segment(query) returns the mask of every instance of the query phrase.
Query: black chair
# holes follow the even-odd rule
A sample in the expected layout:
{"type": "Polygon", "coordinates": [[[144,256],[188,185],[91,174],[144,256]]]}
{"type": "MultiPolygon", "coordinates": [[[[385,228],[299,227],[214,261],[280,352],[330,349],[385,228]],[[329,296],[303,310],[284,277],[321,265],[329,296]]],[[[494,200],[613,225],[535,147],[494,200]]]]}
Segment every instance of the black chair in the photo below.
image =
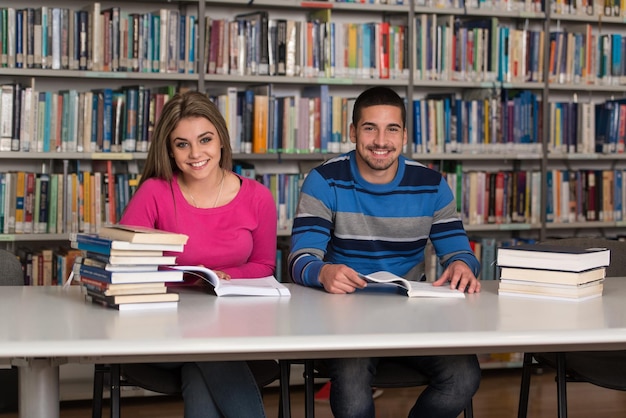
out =
{"type": "MultiPolygon", "coordinates": [[[[393,388],[412,387],[428,385],[430,379],[413,368],[409,367],[405,364],[395,358],[381,358],[377,367],[377,372],[373,384],[374,387],[383,388],[393,388]]],[[[325,378],[329,377],[324,367],[322,362],[311,360],[304,360],[304,367],[305,393],[305,417],[310,418],[314,418],[314,378],[325,378]]],[[[464,418],[473,418],[473,404],[470,400],[470,404],[464,409],[464,418]]]]}
{"type": "MultiPolygon", "coordinates": [[[[626,391],[626,351],[593,351],[558,353],[524,353],[518,412],[518,418],[523,418],[527,417],[531,373],[534,368],[548,366],[556,370],[558,418],[567,418],[567,405],[566,386],[567,382],[585,382],[610,389],[626,391]]],[[[611,261],[606,270],[606,277],[613,277],[626,276],[626,242],[600,238],[564,238],[566,239],[550,240],[542,242],[544,244],[579,247],[583,248],[602,247],[608,248],[611,252],[611,261]]]]}
{"type": "MultiPolygon", "coordinates": [[[[0,395],[0,412],[18,411],[18,370],[16,366],[9,369],[4,369],[0,370],[0,385],[3,389],[0,395]]],[[[21,264],[16,255],[4,249],[0,249],[0,285],[5,286],[20,286],[24,285],[24,275],[21,264]]]]}
{"type": "MultiPolygon", "coordinates": [[[[154,366],[150,364],[136,363],[129,364],[95,364],[92,412],[92,418],[102,418],[104,385],[106,380],[110,395],[111,418],[120,418],[120,387],[125,386],[136,386],[154,392],[169,395],[181,395],[181,383],[179,373],[154,366]]],[[[290,417],[288,369],[281,367],[277,361],[271,360],[248,361],[250,368],[259,387],[263,388],[278,379],[280,383],[281,397],[279,416],[286,418],[290,417]]]]}
{"type": "Polygon", "coordinates": [[[19,286],[24,285],[24,273],[20,262],[16,255],[4,249],[0,249],[0,285],[11,286],[19,286]]]}

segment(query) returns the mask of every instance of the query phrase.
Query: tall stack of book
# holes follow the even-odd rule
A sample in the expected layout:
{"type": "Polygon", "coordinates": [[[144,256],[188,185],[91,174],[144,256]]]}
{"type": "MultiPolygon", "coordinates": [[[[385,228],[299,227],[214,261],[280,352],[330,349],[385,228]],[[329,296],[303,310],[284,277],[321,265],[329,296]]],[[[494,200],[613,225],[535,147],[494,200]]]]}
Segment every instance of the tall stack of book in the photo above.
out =
{"type": "Polygon", "coordinates": [[[170,282],[179,282],[183,280],[183,272],[167,268],[176,264],[176,256],[170,254],[183,251],[188,238],[186,235],[140,227],[115,225],[110,227],[102,227],[98,235],[77,233],[70,236],[71,246],[82,250],[82,256],[76,260],[73,271],[84,291],[87,300],[92,302],[123,311],[129,310],[173,308],[177,307],[179,297],[177,293],[168,292],[166,284],[170,282]]]}
{"type": "Polygon", "coordinates": [[[605,248],[586,248],[551,245],[530,244],[499,248],[497,252],[497,264],[500,268],[499,295],[530,297],[564,300],[584,300],[602,296],[606,267],[610,265],[610,250],[605,248]]]}

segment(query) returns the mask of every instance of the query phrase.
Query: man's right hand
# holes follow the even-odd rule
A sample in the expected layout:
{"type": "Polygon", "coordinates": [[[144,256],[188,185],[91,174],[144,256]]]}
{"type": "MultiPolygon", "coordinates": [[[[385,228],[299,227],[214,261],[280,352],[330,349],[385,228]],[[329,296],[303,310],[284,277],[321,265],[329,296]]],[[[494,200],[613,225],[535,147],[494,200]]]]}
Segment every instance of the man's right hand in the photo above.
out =
{"type": "Polygon", "coordinates": [[[319,281],[327,292],[337,294],[351,293],[358,289],[366,287],[367,283],[359,277],[358,273],[348,266],[341,264],[326,264],[320,269],[319,281]]]}

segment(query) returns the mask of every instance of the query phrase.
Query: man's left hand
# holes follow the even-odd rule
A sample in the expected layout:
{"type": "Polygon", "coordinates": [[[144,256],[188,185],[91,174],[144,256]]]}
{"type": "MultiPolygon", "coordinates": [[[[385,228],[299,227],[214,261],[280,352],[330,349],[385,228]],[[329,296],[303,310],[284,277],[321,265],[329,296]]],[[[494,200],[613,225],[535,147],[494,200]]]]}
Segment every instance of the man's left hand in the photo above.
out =
{"type": "Polygon", "coordinates": [[[461,291],[465,291],[468,293],[476,293],[480,292],[481,286],[480,281],[475,277],[468,265],[461,261],[455,261],[448,266],[437,280],[432,284],[435,286],[441,286],[450,281],[450,287],[461,291]]]}

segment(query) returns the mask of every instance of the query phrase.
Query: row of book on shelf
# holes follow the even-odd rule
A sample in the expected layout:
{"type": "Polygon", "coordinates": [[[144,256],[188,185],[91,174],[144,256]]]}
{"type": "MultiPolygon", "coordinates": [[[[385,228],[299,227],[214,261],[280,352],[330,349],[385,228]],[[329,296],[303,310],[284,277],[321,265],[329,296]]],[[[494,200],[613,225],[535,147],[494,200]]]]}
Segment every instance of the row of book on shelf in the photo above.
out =
{"type": "MultiPolygon", "coordinates": [[[[453,8],[482,9],[480,10],[499,11],[539,12],[543,11],[544,3],[539,1],[487,0],[488,1],[478,0],[415,0],[415,6],[420,7],[453,8]]],[[[618,17],[623,16],[626,12],[626,3],[622,0],[615,2],[607,2],[603,0],[586,0],[578,1],[554,0],[549,3],[552,14],[561,15],[569,15],[618,17]]],[[[407,4],[407,0],[326,0],[330,2],[341,3],[382,4],[407,4]]]]}
{"type": "MultiPolygon", "coordinates": [[[[424,98],[412,100],[410,106],[413,113],[413,137],[410,142],[413,153],[493,153],[520,152],[540,156],[543,129],[549,129],[548,151],[552,153],[624,153],[626,138],[626,102],[622,99],[597,102],[549,102],[550,123],[543,123],[543,100],[531,91],[503,89],[499,92],[490,90],[470,91],[460,94],[427,94],[424,98]]],[[[141,86],[126,86],[118,90],[106,88],[80,92],[74,89],[41,92],[18,83],[0,84],[0,151],[75,152],[147,152],[154,127],[165,103],[177,92],[174,85],[152,88],[141,86]]],[[[246,88],[230,87],[208,89],[207,93],[219,108],[227,123],[234,153],[280,153],[345,152],[354,146],[348,139],[355,97],[331,94],[329,85],[307,86],[298,94],[283,96],[275,92],[271,84],[246,88]]]]}
{"type": "Polygon", "coordinates": [[[581,248],[570,246],[563,246],[556,244],[530,244],[499,248],[497,252],[497,264],[500,270],[500,279],[498,285],[498,294],[505,296],[543,298],[561,300],[578,301],[601,297],[603,290],[603,282],[606,276],[606,268],[610,265],[611,251],[606,248],[581,248]]]}
{"type": "MultiPolygon", "coordinates": [[[[3,53],[0,65],[11,68],[42,68],[74,70],[225,74],[236,75],[278,75],[311,77],[404,78],[408,76],[408,52],[412,44],[406,21],[392,24],[388,20],[358,23],[346,23],[332,20],[331,8],[310,11],[301,19],[271,18],[269,12],[261,10],[235,15],[231,18],[204,17],[205,34],[198,34],[198,16],[175,9],[161,9],[155,12],[133,13],[118,7],[103,8],[98,1],[80,10],[57,7],[18,8],[8,7],[0,8],[3,19],[3,53]],[[203,36],[205,62],[199,63],[199,38],[203,36]],[[19,31],[27,36],[16,36],[19,31]]],[[[499,22],[498,18],[479,18],[460,20],[453,15],[420,14],[415,17],[415,68],[418,79],[519,82],[524,81],[543,81],[543,59],[549,59],[549,80],[558,83],[578,82],[606,84],[624,84],[626,73],[622,60],[623,42],[621,33],[595,33],[589,24],[566,31],[552,31],[547,37],[541,29],[521,28],[499,22]],[[544,58],[542,44],[550,42],[550,54],[544,58]]],[[[522,2],[529,10],[541,13],[541,2],[522,2]]]]}
{"type": "MultiPolygon", "coordinates": [[[[525,223],[536,224],[540,222],[541,211],[539,207],[543,177],[539,170],[483,171],[473,170],[464,172],[457,163],[455,171],[444,171],[444,175],[455,196],[458,211],[465,225],[525,223]]],[[[609,222],[620,222],[625,219],[626,195],[626,187],[623,169],[549,169],[545,172],[546,190],[546,222],[551,223],[568,223],[594,221],[609,222]]]]}
{"type": "Polygon", "coordinates": [[[550,101],[549,106],[549,123],[545,124],[543,120],[543,102],[539,96],[529,91],[502,89],[498,94],[487,90],[466,92],[460,98],[455,94],[429,94],[423,99],[413,101],[414,138],[412,144],[414,153],[441,153],[446,152],[469,153],[496,153],[515,152],[539,156],[545,128],[549,130],[547,152],[555,154],[609,154],[624,153],[626,140],[626,102],[623,98],[596,102],[579,102],[576,94],[572,101],[550,101]]]}
{"type": "Polygon", "coordinates": [[[19,83],[8,83],[0,86],[0,151],[67,152],[147,152],[155,123],[160,116],[164,104],[177,92],[174,85],[152,88],[142,86],[127,86],[117,90],[106,88],[80,92],[74,88],[58,91],[38,91],[32,86],[25,86],[19,83]]]}
{"type": "MultiPolygon", "coordinates": [[[[56,233],[81,232],[97,233],[102,225],[116,222],[136,189],[140,175],[116,171],[111,161],[103,162],[102,169],[69,171],[62,173],[39,173],[23,171],[0,172],[0,226],[3,234],[56,233]]],[[[540,200],[542,184],[541,172],[537,170],[463,171],[461,163],[441,169],[455,196],[458,212],[466,225],[477,225],[523,223],[540,224],[540,200]]],[[[592,221],[619,222],[625,219],[626,197],[626,186],[623,169],[550,169],[545,172],[546,187],[546,220],[550,223],[568,223],[592,221]]],[[[272,191],[277,207],[279,230],[289,231],[295,214],[302,174],[276,173],[256,174],[253,166],[247,163],[243,169],[238,163],[234,171],[258,180],[272,191]]]]}
{"type": "MultiPolygon", "coordinates": [[[[44,233],[55,234],[75,232],[98,233],[103,225],[116,223],[139,184],[140,175],[129,173],[123,170],[116,171],[111,161],[103,162],[103,167],[91,170],[79,168],[76,172],[50,173],[39,173],[23,171],[12,171],[0,174],[0,234],[33,234],[44,233]]],[[[234,170],[245,176],[251,176],[265,185],[271,191],[276,203],[279,230],[289,231],[295,214],[301,179],[301,174],[276,173],[256,174],[253,168],[242,170],[238,164],[234,170]]]]}
{"type": "Polygon", "coordinates": [[[211,74],[304,76],[308,77],[353,76],[381,78],[407,76],[408,57],[404,56],[408,39],[407,24],[391,24],[387,21],[367,23],[335,23],[330,21],[330,8],[312,10],[302,19],[271,18],[265,9],[237,14],[230,18],[203,17],[205,33],[199,34],[199,16],[176,9],[162,8],[154,12],[140,13],[130,12],[118,6],[103,8],[100,2],[95,2],[79,10],[60,7],[15,8],[11,7],[0,8],[4,49],[0,66],[11,68],[35,68],[114,72],[206,73],[211,74]],[[205,62],[200,63],[200,38],[204,47],[205,62]],[[367,32],[367,42],[362,38],[356,39],[367,32]]]}

